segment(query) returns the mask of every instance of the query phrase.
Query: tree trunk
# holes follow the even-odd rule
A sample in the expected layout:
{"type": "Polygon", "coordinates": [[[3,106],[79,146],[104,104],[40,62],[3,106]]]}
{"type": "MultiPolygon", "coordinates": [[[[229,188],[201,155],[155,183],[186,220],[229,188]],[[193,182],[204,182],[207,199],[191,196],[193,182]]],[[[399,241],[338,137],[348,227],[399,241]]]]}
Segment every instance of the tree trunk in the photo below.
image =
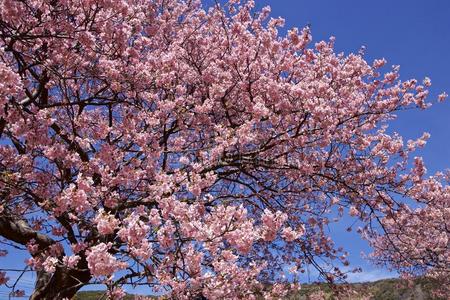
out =
{"type": "Polygon", "coordinates": [[[65,267],[58,267],[53,275],[44,271],[38,271],[35,289],[30,298],[32,300],[58,300],[66,298],[71,299],[81,287],[88,283],[91,278],[90,273],[87,268],[87,262],[83,258],[78,264],[78,269],[76,270],[65,267]]]}
{"type": "MultiPolygon", "coordinates": [[[[57,300],[66,298],[71,299],[81,287],[88,283],[91,278],[86,259],[84,255],[80,255],[81,257],[76,269],[72,269],[62,266],[57,266],[53,274],[42,271],[37,271],[37,278],[34,291],[30,298],[33,300],[57,300]]],[[[0,236],[20,244],[25,245],[32,239],[38,244],[40,250],[45,250],[56,242],[51,238],[32,229],[25,221],[3,214],[0,217],[0,236]]]]}

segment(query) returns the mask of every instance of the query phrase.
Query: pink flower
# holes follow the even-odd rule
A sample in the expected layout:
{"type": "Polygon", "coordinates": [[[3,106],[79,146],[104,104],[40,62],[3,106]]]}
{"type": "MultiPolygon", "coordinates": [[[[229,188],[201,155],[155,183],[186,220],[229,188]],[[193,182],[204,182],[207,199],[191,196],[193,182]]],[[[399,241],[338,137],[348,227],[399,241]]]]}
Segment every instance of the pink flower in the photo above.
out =
{"type": "Polygon", "coordinates": [[[275,238],[278,231],[286,220],[287,216],[278,210],[276,213],[272,213],[269,209],[265,209],[263,214],[261,218],[263,224],[261,228],[262,228],[262,236],[265,241],[271,241],[275,238]]]}
{"type": "Polygon", "coordinates": [[[378,59],[374,60],[373,64],[373,68],[377,68],[376,69],[383,67],[386,63],[386,61],[383,57],[382,59],[378,59]]]}
{"type": "Polygon", "coordinates": [[[9,279],[10,278],[6,276],[6,272],[4,272],[0,271],[0,285],[2,285],[6,284],[9,279]]]}
{"type": "Polygon", "coordinates": [[[357,207],[351,206],[349,210],[350,217],[351,216],[358,216],[360,213],[358,209],[356,208],[357,207]]]}
{"type": "Polygon", "coordinates": [[[71,268],[75,268],[81,258],[79,255],[73,255],[71,256],[66,256],[63,258],[63,262],[67,267],[71,268]]]}
{"type": "Polygon", "coordinates": [[[132,215],[124,219],[123,223],[125,223],[121,229],[117,233],[121,240],[126,241],[128,244],[133,245],[140,244],[146,236],[150,230],[150,226],[146,225],[140,218],[139,214],[132,214],[132,215]]]}
{"type": "Polygon", "coordinates": [[[25,291],[23,290],[16,290],[12,293],[12,297],[24,297],[25,295],[25,291]]]}
{"type": "Polygon", "coordinates": [[[176,229],[175,227],[169,219],[160,229],[159,229],[157,234],[158,240],[163,248],[168,248],[172,246],[174,241],[173,238],[173,234],[175,233],[176,229]]]}
{"type": "MultiPolygon", "coordinates": [[[[343,218],[346,210],[363,225],[357,231],[374,245],[374,257],[398,270],[422,269],[427,277],[439,278],[439,285],[448,287],[450,200],[449,173],[426,176],[426,164],[411,152],[425,144],[429,134],[407,144],[387,127],[398,111],[426,107],[431,80],[400,80],[398,65],[384,75],[385,58],[367,62],[363,51],[347,55],[334,50],[334,37],[307,47],[312,40],[310,27],[279,32],[284,20],[269,18],[270,7],[255,10],[255,0],[235,1],[206,7],[202,1],[91,0],[73,1],[20,1],[4,0],[0,2],[0,184],[0,220],[8,232],[5,243],[21,242],[32,255],[26,262],[34,271],[68,272],[81,286],[92,282],[73,269],[86,268],[95,281],[108,285],[108,298],[119,299],[125,296],[120,283],[147,284],[174,299],[193,299],[201,295],[209,299],[279,299],[295,288],[283,275],[289,266],[305,267],[305,253],[326,259],[329,280],[343,275],[330,264],[348,264],[344,250],[337,247],[326,227],[343,218]],[[270,280],[270,292],[264,288],[270,280]]],[[[0,283],[6,283],[6,273],[0,273],[0,283]]]]}
{"type": "Polygon", "coordinates": [[[114,286],[111,290],[108,291],[108,299],[114,300],[118,300],[123,299],[126,295],[125,291],[122,288],[114,286]]]}
{"type": "Polygon", "coordinates": [[[290,227],[285,227],[282,231],[282,236],[287,242],[291,242],[295,240],[299,237],[300,237],[300,233],[298,232],[297,232],[290,227]]]}
{"type": "Polygon", "coordinates": [[[119,262],[115,257],[108,252],[111,246],[111,243],[105,244],[106,243],[101,243],[97,245],[90,248],[87,252],[87,258],[88,266],[93,276],[98,277],[104,276],[107,277],[111,275],[118,270],[125,268],[127,264],[123,262],[119,262]]]}
{"type": "Polygon", "coordinates": [[[31,239],[27,244],[27,248],[30,253],[30,254],[34,255],[33,254],[37,253],[37,252],[39,248],[39,246],[34,239],[31,239]]]}
{"type": "Polygon", "coordinates": [[[115,229],[116,229],[120,222],[119,220],[118,220],[112,215],[108,213],[105,213],[103,209],[100,209],[94,221],[97,225],[97,230],[98,228],[99,233],[105,235],[113,233],[115,229]]]}
{"type": "Polygon", "coordinates": [[[425,77],[423,81],[423,83],[426,87],[430,87],[431,86],[431,82],[430,78],[426,77],[425,77]]]}
{"type": "Polygon", "coordinates": [[[73,252],[75,253],[79,253],[79,252],[84,250],[88,247],[87,246],[85,243],[81,242],[82,243],[72,244],[71,247],[73,252]]]}
{"type": "Polygon", "coordinates": [[[182,156],[179,161],[181,162],[179,163],[186,165],[190,163],[188,162],[190,162],[188,157],[184,156],[182,156]]]}
{"type": "Polygon", "coordinates": [[[47,257],[43,264],[43,267],[46,272],[50,273],[54,273],[56,269],[56,266],[58,262],[58,259],[54,257],[50,256],[48,257],[47,257]]]}
{"type": "Polygon", "coordinates": [[[448,94],[445,92],[444,92],[440,94],[439,93],[438,98],[439,102],[443,102],[446,98],[447,100],[448,94]]]}

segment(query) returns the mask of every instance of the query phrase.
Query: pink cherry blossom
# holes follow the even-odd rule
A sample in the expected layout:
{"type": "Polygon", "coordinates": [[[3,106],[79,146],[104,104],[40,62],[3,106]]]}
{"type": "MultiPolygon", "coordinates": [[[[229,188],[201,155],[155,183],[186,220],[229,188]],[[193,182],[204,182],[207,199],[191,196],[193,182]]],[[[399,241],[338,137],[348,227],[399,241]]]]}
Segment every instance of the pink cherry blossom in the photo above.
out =
{"type": "Polygon", "coordinates": [[[90,271],[92,275],[97,277],[104,276],[110,276],[119,269],[123,269],[126,265],[126,263],[120,262],[112,255],[107,252],[111,249],[111,244],[101,243],[88,249],[86,258],[90,271]]]}
{"type": "Polygon", "coordinates": [[[104,235],[113,233],[114,231],[118,226],[120,222],[113,215],[106,213],[105,213],[103,209],[100,209],[94,221],[97,225],[97,228],[99,233],[104,235]]]}
{"type": "Polygon", "coordinates": [[[58,262],[58,259],[54,257],[48,256],[50,257],[47,257],[43,264],[43,267],[46,272],[50,273],[54,273],[56,269],[56,266],[58,262]]]}
{"type": "Polygon", "coordinates": [[[125,291],[122,288],[118,287],[114,287],[109,291],[108,292],[108,299],[114,300],[118,300],[123,299],[126,295],[125,291]]]}
{"type": "Polygon", "coordinates": [[[65,256],[63,259],[63,263],[68,267],[71,268],[75,268],[80,260],[82,258],[78,255],[73,255],[69,256],[65,256]]]}
{"type": "Polygon", "coordinates": [[[0,285],[3,285],[7,283],[9,279],[10,278],[6,276],[6,272],[0,272],[0,285]]]}
{"type": "Polygon", "coordinates": [[[441,102],[445,100],[448,96],[448,94],[444,92],[440,94],[439,93],[438,98],[439,102],[441,102]]]}
{"type": "MultiPolygon", "coordinates": [[[[232,0],[223,5],[181,0],[64,0],[0,0],[0,238],[30,253],[24,264],[36,272],[40,287],[33,290],[32,299],[71,299],[81,287],[95,282],[106,286],[110,298],[119,299],[124,296],[122,285],[140,283],[173,299],[257,299],[261,296],[278,300],[299,287],[285,276],[287,266],[296,268],[295,279],[301,280],[308,268],[315,268],[319,279],[330,283],[345,280],[345,273],[338,265],[349,265],[347,250],[334,243],[328,229],[347,214],[361,225],[359,232],[375,249],[370,258],[410,276],[425,276],[439,281],[443,287],[449,286],[449,174],[427,172],[426,162],[415,153],[431,136],[426,133],[406,141],[387,127],[399,111],[416,108],[426,109],[431,80],[404,79],[398,66],[388,68],[385,58],[367,62],[363,52],[341,54],[334,49],[335,37],[313,43],[311,28],[279,30],[285,23],[282,18],[271,18],[269,6],[258,10],[256,2],[232,0]]],[[[0,284],[13,276],[0,270],[0,284]]],[[[441,102],[448,96],[443,92],[438,98],[441,102]]]]}

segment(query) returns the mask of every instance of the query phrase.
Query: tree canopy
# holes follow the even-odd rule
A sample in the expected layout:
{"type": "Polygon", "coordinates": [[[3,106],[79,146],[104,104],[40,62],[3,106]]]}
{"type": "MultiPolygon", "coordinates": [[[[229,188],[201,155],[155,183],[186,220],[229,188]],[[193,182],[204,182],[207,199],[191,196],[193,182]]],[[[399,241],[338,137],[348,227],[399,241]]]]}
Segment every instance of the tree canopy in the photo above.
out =
{"type": "MultiPolygon", "coordinates": [[[[374,246],[373,259],[411,276],[430,276],[445,283],[449,279],[450,194],[447,172],[428,176],[422,159],[413,155],[415,148],[424,146],[429,134],[407,141],[386,129],[396,112],[411,108],[426,109],[430,80],[399,80],[398,66],[388,70],[383,59],[367,62],[362,52],[346,55],[333,51],[334,38],[313,44],[310,28],[290,29],[286,35],[278,34],[284,20],[269,18],[270,8],[255,11],[253,1],[231,1],[206,7],[198,0],[0,0],[0,235],[5,243],[29,252],[30,258],[23,267],[36,272],[38,278],[31,299],[69,299],[82,287],[91,283],[105,283],[111,300],[123,297],[122,285],[142,285],[176,299],[251,299],[261,295],[278,299],[297,287],[307,267],[315,267],[321,279],[332,283],[345,280],[345,272],[338,267],[348,265],[347,250],[336,247],[327,229],[348,214],[363,224],[359,234],[374,246]]],[[[5,271],[1,271],[0,283],[12,287],[12,293],[19,294],[5,271]]]]}

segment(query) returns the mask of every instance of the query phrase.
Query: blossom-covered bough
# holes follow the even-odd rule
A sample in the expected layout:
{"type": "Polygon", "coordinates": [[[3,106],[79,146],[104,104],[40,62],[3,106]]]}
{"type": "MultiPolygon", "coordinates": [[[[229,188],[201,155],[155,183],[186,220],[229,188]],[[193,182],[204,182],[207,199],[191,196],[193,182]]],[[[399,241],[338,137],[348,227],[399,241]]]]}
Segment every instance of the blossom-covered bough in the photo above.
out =
{"type": "MultiPolygon", "coordinates": [[[[0,235],[5,244],[29,251],[31,257],[23,268],[37,272],[37,281],[31,299],[69,299],[82,287],[91,283],[106,283],[111,299],[122,298],[122,285],[147,286],[149,291],[168,294],[175,299],[250,299],[260,296],[278,298],[295,288],[307,266],[316,268],[322,279],[334,283],[345,279],[345,274],[333,266],[348,265],[346,251],[334,245],[327,229],[348,213],[365,225],[360,232],[374,244],[375,258],[410,274],[429,275],[442,280],[449,277],[449,235],[450,221],[448,177],[443,173],[428,178],[421,158],[410,164],[411,151],[424,144],[428,136],[404,143],[399,135],[386,132],[387,124],[398,110],[413,107],[427,108],[425,100],[430,82],[400,81],[397,68],[381,73],[385,61],[366,62],[362,53],[346,55],[334,53],[332,39],[311,45],[310,29],[292,29],[283,37],[277,31],[283,20],[269,18],[269,8],[253,11],[254,1],[235,1],[206,8],[196,0],[0,0],[0,235]]],[[[0,272],[0,283],[13,288],[16,275],[0,272]]]]}

